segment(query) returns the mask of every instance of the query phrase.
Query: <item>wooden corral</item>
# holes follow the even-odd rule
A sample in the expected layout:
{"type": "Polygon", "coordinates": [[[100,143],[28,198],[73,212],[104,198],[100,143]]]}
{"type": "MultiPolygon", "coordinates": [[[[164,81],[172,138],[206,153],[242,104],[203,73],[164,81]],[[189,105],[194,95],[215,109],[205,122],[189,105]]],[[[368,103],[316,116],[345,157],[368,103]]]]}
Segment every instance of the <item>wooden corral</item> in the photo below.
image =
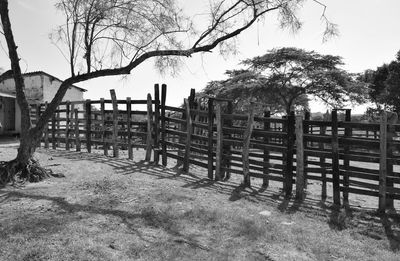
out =
{"type": "MultiPolygon", "coordinates": [[[[365,123],[351,122],[351,110],[333,110],[330,118],[322,121],[310,120],[310,114],[296,115],[292,113],[282,118],[271,117],[268,111],[262,115],[248,114],[233,114],[232,101],[207,97],[197,98],[193,89],[181,107],[166,106],[167,85],[160,86],[156,84],[153,97],[149,94],[146,100],[117,99],[115,92],[111,91],[112,99],[86,100],[83,105],[84,110],[77,109],[77,104],[83,102],[65,102],[61,104],[46,128],[43,139],[44,146],[55,149],[61,145],[68,150],[74,147],[79,151],[84,148],[90,153],[93,146],[104,149],[104,154],[108,156],[108,150],[112,147],[114,157],[119,157],[119,149],[126,149],[131,160],[133,148],[143,148],[147,151],[145,160],[149,161],[153,152],[155,162],[166,165],[169,158],[175,159],[184,171],[188,172],[191,164],[201,167],[208,173],[208,179],[219,180],[227,180],[234,174],[243,175],[243,185],[252,186],[250,177],[262,179],[263,187],[268,187],[270,181],[281,182],[285,196],[291,196],[296,183],[296,197],[304,200],[308,180],[320,181],[322,200],[330,193],[335,205],[349,206],[349,195],[354,194],[376,197],[378,210],[382,212],[393,207],[393,200],[400,200],[400,142],[397,136],[400,126],[397,122],[397,115],[384,113],[380,123],[365,123]],[[133,110],[135,105],[141,105],[143,110],[133,110]]],[[[45,105],[33,107],[33,120],[45,105]]]]}

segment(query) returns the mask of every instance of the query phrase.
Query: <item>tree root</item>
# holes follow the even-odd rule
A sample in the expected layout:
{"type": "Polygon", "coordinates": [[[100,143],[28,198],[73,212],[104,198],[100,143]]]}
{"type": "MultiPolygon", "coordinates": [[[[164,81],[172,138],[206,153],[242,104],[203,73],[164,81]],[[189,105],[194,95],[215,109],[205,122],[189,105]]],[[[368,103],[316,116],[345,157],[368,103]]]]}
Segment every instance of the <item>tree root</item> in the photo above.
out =
{"type": "Polygon", "coordinates": [[[28,160],[26,164],[18,162],[17,160],[13,160],[8,162],[3,162],[5,161],[0,162],[0,185],[4,186],[5,185],[10,183],[14,185],[15,183],[19,184],[27,182],[38,182],[51,176],[52,172],[51,170],[45,169],[41,167],[38,161],[32,158],[28,160]]]}

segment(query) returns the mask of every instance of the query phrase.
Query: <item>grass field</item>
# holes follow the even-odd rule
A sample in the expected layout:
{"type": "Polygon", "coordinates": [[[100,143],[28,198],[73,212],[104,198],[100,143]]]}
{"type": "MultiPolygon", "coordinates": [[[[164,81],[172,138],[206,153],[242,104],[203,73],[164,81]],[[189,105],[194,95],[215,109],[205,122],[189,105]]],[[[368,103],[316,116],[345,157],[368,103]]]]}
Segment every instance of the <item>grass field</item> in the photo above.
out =
{"type": "MultiPolygon", "coordinates": [[[[165,168],[140,161],[144,156],[142,151],[135,151],[135,160],[115,159],[96,154],[91,154],[40,149],[36,155],[43,165],[58,173],[64,174],[66,178],[53,178],[37,184],[29,184],[19,187],[8,186],[0,189],[0,260],[400,260],[400,219],[396,217],[377,217],[372,210],[335,211],[330,208],[329,203],[319,201],[312,190],[313,186],[309,186],[308,197],[302,204],[289,200],[284,200],[280,193],[281,184],[272,182],[268,190],[261,189],[254,180],[252,189],[240,188],[238,179],[227,182],[212,182],[207,179],[204,170],[193,168],[189,175],[178,175],[172,164],[165,168]]],[[[16,148],[0,148],[0,158],[4,160],[13,158],[16,153],[16,148]]]]}

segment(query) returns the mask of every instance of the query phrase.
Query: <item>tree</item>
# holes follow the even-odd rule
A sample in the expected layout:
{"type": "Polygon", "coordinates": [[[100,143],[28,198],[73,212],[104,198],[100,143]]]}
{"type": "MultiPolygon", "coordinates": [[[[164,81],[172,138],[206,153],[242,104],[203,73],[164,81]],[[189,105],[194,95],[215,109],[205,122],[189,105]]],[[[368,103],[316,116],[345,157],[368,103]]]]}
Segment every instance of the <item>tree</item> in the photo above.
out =
{"type": "Polygon", "coordinates": [[[225,81],[213,82],[208,85],[205,89],[205,93],[234,98],[245,97],[245,101],[251,98],[268,105],[272,104],[274,109],[278,111],[282,110],[288,114],[296,106],[308,107],[308,95],[312,95],[321,99],[326,103],[333,106],[339,106],[349,100],[361,102],[363,96],[359,95],[362,90],[360,85],[356,79],[356,75],[350,74],[339,67],[343,64],[340,56],[322,55],[315,52],[291,47],[287,48],[273,49],[267,52],[267,54],[249,59],[242,62],[247,68],[243,70],[228,71],[229,79],[225,81]]]}
{"type": "Polygon", "coordinates": [[[369,97],[370,101],[375,104],[375,108],[371,107],[367,109],[367,114],[371,114],[385,110],[394,111],[400,112],[400,51],[396,54],[396,59],[388,64],[384,64],[375,70],[366,70],[360,78],[362,80],[367,84],[369,97]]]}
{"type": "MultiPolygon", "coordinates": [[[[231,99],[233,103],[234,111],[238,113],[246,113],[250,111],[250,107],[254,111],[256,115],[262,115],[264,111],[269,110],[273,116],[275,114],[285,113],[286,109],[285,105],[282,101],[277,92],[275,92],[263,87],[268,82],[266,78],[258,74],[254,70],[248,69],[244,69],[240,70],[236,70],[226,71],[226,75],[228,75],[228,79],[219,81],[210,81],[200,94],[207,96],[211,96],[221,98],[231,99]],[[259,90],[263,88],[263,91],[259,90]]],[[[301,109],[308,109],[308,99],[306,95],[299,95],[293,102],[294,107],[301,109]]]]}
{"type": "MultiPolygon", "coordinates": [[[[223,52],[232,47],[233,39],[268,13],[277,12],[282,28],[300,29],[301,23],[295,13],[303,4],[304,0],[211,0],[209,12],[201,15],[209,22],[203,29],[196,25],[194,18],[185,16],[174,0],[59,0],[56,7],[64,13],[66,22],[51,35],[52,41],[57,44],[69,64],[71,76],[64,80],[54,97],[38,120],[35,127],[30,126],[29,107],[24,91],[24,84],[19,63],[19,58],[8,11],[8,0],[0,0],[0,10],[2,33],[7,44],[16,90],[17,101],[21,109],[21,130],[20,145],[16,159],[10,162],[4,163],[0,176],[3,183],[17,178],[32,180],[40,180],[44,174],[39,165],[31,159],[46,124],[63,98],[69,86],[76,83],[99,77],[128,74],[148,59],[155,58],[159,68],[165,68],[179,64],[179,57],[191,57],[194,53],[209,52],[219,46],[223,52]]],[[[327,20],[324,7],[322,17],[326,27],[324,36],[336,33],[336,26],[327,20]]]]}

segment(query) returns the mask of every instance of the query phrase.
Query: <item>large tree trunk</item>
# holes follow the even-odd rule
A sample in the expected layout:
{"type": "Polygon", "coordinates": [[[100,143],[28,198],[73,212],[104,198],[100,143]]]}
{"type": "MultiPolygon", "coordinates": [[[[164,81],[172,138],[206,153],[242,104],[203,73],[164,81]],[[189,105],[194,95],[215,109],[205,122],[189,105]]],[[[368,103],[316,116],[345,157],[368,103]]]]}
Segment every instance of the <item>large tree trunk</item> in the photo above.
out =
{"type": "Polygon", "coordinates": [[[22,134],[20,141],[20,145],[17,156],[15,159],[8,162],[0,162],[0,185],[4,185],[8,183],[21,182],[29,181],[30,182],[37,182],[45,178],[49,177],[49,172],[41,167],[38,162],[33,157],[35,151],[37,147],[38,142],[40,141],[41,131],[35,128],[31,128],[26,135],[22,134]]]}
{"type": "Polygon", "coordinates": [[[40,135],[36,129],[31,129],[27,132],[30,134],[26,135],[22,135],[20,141],[20,147],[19,147],[17,156],[15,160],[20,163],[22,164],[26,164],[32,157],[35,151],[40,138],[40,135]]]}

